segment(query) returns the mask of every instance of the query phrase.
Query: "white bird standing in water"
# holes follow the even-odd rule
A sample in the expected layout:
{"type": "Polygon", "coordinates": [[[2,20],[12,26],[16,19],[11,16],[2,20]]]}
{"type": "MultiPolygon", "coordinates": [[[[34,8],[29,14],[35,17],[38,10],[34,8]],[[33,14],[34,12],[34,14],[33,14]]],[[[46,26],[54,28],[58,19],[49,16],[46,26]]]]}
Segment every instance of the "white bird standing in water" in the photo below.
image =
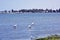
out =
{"type": "Polygon", "coordinates": [[[16,23],[13,27],[13,29],[16,29],[17,25],[16,23]]]}
{"type": "Polygon", "coordinates": [[[35,22],[32,22],[32,26],[34,23],[35,22]]]}
{"type": "Polygon", "coordinates": [[[34,23],[33,21],[30,26],[29,24],[28,27],[30,30],[31,28],[31,27],[34,23]]]}
{"type": "Polygon", "coordinates": [[[28,28],[31,29],[31,25],[28,25],[28,28]]]}

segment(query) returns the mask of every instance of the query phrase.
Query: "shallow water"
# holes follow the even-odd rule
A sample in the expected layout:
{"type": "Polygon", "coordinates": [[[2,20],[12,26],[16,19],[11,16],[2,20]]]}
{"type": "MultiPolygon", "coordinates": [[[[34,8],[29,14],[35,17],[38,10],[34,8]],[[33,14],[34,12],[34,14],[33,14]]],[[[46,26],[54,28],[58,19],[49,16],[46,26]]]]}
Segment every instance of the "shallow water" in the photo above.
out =
{"type": "Polygon", "coordinates": [[[24,40],[22,39],[26,40],[30,39],[30,35],[31,36],[33,37],[31,38],[42,37],[54,34],[60,34],[60,13],[24,13],[18,14],[14,14],[10,13],[12,14],[0,14],[0,39],[3,40],[21,40],[19,39],[24,40]],[[31,31],[29,31],[28,25],[31,25],[33,21],[34,24],[31,26],[31,31]],[[16,29],[14,29],[13,25],[14,25],[17,24],[16,29]]]}

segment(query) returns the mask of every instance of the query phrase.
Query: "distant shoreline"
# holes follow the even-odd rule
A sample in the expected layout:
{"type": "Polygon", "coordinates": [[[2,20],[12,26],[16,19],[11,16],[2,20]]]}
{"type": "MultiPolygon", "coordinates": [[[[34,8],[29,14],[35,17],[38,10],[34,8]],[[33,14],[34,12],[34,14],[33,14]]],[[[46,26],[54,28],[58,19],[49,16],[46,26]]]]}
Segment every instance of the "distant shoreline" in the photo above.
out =
{"type": "Polygon", "coordinates": [[[0,11],[0,13],[60,13],[60,8],[55,10],[51,9],[44,9],[46,10],[42,9],[27,9],[15,10],[11,9],[13,10],[10,10],[6,11],[8,10],[0,11]]]}

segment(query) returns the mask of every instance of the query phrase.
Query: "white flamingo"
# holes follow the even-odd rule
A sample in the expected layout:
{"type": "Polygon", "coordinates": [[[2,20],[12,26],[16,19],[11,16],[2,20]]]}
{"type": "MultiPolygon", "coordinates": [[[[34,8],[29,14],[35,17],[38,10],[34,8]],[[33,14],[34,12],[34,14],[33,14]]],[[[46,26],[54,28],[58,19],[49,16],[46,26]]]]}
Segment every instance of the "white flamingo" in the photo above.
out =
{"type": "Polygon", "coordinates": [[[34,22],[32,22],[31,25],[28,25],[28,28],[31,29],[31,26],[34,25],[34,22]]]}
{"type": "Polygon", "coordinates": [[[17,25],[16,23],[14,26],[13,24],[13,28],[16,29],[17,25]]]}

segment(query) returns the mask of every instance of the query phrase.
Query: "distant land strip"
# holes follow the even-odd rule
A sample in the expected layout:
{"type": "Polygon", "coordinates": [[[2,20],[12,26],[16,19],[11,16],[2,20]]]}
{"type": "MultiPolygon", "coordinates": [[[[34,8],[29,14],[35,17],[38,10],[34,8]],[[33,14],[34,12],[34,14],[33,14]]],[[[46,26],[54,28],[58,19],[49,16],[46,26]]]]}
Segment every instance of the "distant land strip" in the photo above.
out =
{"type": "Polygon", "coordinates": [[[26,9],[16,10],[12,9],[10,10],[6,10],[0,11],[0,13],[26,13],[24,12],[30,13],[28,12],[35,13],[60,13],[60,8],[55,10],[51,9],[44,9],[46,10],[42,9],[26,9]]]}

